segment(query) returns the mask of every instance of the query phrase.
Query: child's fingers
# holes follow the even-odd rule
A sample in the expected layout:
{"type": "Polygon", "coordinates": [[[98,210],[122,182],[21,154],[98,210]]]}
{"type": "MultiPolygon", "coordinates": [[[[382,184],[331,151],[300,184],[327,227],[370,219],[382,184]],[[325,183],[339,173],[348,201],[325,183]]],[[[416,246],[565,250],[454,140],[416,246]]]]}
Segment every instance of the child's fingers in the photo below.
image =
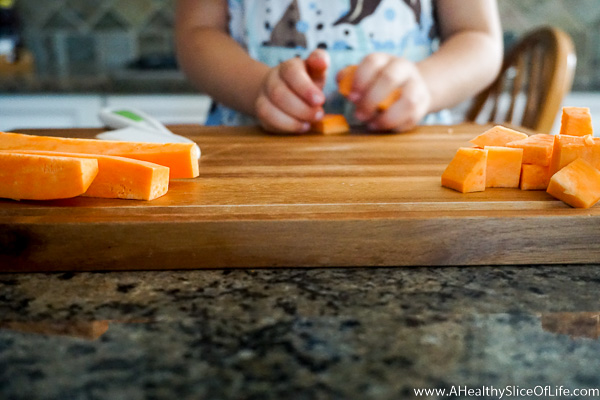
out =
{"type": "Polygon", "coordinates": [[[388,130],[405,131],[411,129],[417,125],[427,112],[430,100],[428,96],[428,92],[424,91],[424,87],[416,80],[410,80],[403,88],[403,95],[398,101],[393,104],[384,112],[378,114],[369,122],[368,127],[375,130],[388,130]]]}
{"type": "Polygon", "coordinates": [[[325,85],[327,70],[330,64],[330,59],[329,55],[325,50],[321,49],[316,49],[306,58],[305,63],[306,69],[309,76],[318,87],[322,89],[325,85]]]}
{"type": "Polygon", "coordinates": [[[281,64],[279,68],[279,75],[283,82],[305,102],[310,106],[314,107],[321,106],[325,103],[325,97],[322,91],[313,81],[309,75],[305,66],[304,61],[299,58],[294,58],[281,64]]]}
{"type": "Polygon", "coordinates": [[[350,100],[355,102],[361,99],[367,90],[372,86],[380,72],[390,61],[391,55],[380,53],[373,53],[366,56],[357,67],[356,71],[354,74],[354,79],[351,92],[349,96],[350,100]]]}
{"type": "Polygon", "coordinates": [[[263,91],[270,101],[272,103],[283,112],[298,120],[312,122],[318,121],[322,118],[323,112],[321,107],[311,107],[305,102],[279,78],[278,74],[273,74],[265,82],[263,91]]]}
{"type": "Polygon", "coordinates": [[[394,91],[407,83],[414,74],[416,68],[414,64],[400,58],[392,58],[379,72],[372,82],[369,88],[365,91],[360,99],[356,104],[356,110],[357,118],[364,121],[368,120],[376,116],[379,111],[378,105],[391,95],[394,91]]]}
{"type": "Polygon", "coordinates": [[[259,96],[256,102],[256,115],[264,129],[270,132],[279,133],[300,133],[307,132],[310,128],[310,123],[303,121],[297,119],[282,111],[265,96],[259,96]]]}

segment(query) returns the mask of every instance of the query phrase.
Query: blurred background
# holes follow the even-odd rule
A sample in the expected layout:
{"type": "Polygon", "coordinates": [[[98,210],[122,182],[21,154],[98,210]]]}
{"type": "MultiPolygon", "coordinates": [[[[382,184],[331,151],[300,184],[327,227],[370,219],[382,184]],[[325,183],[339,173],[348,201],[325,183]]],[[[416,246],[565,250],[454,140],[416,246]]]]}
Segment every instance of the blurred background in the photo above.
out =
{"type": "MultiPolygon", "coordinates": [[[[101,0],[97,1],[81,0],[0,0],[0,130],[42,127],[92,127],[101,126],[96,114],[103,105],[138,107],[166,123],[203,123],[211,100],[193,90],[177,67],[174,52],[174,0],[101,0]],[[9,61],[13,43],[20,43],[17,59],[9,61]]],[[[507,47],[525,32],[541,25],[553,25],[569,33],[575,44],[578,58],[573,90],[563,104],[591,107],[595,122],[600,120],[600,11],[597,0],[499,0],[507,47]]],[[[456,119],[460,119],[460,109],[456,109],[456,119]]]]}

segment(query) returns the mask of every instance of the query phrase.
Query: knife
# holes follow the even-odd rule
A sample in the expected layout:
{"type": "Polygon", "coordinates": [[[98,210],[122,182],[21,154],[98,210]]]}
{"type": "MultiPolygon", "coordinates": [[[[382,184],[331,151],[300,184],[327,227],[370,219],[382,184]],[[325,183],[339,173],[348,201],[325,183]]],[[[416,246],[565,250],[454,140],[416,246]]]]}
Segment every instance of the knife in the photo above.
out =
{"type": "Polygon", "coordinates": [[[103,108],[99,113],[100,120],[107,126],[115,129],[101,133],[96,135],[96,138],[106,140],[161,143],[194,143],[198,151],[198,158],[200,158],[200,149],[196,143],[190,139],[176,134],[172,132],[156,119],[139,110],[131,108],[103,108]]]}

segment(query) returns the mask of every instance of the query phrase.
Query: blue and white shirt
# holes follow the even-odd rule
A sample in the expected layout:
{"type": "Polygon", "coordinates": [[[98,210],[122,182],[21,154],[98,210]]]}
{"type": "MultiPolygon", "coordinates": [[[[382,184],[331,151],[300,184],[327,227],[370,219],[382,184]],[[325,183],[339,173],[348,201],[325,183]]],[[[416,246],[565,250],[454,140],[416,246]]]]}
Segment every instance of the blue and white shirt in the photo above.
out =
{"type": "MultiPolygon", "coordinates": [[[[306,58],[315,48],[322,48],[328,51],[331,61],[324,90],[327,99],[325,109],[329,113],[344,113],[351,119],[351,105],[338,93],[335,78],[338,71],[348,65],[358,63],[367,55],[374,52],[386,52],[417,62],[429,56],[437,49],[438,39],[434,5],[434,0],[228,0],[230,17],[229,28],[231,36],[246,49],[251,57],[272,67],[295,56],[306,58]]],[[[253,119],[219,104],[210,114],[207,124],[239,125],[256,123],[253,119]]],[[[449,122],[448,114],[438,113],[427,117],[427,122],[449,122]]]]}

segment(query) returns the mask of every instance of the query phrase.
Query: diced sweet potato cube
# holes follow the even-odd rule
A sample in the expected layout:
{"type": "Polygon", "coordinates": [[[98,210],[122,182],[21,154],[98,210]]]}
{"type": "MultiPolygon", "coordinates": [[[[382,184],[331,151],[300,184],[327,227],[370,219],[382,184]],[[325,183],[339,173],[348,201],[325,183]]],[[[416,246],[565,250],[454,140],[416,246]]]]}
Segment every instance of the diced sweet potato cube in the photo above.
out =
{"type": "Polygon", "coordinates": [[[546,190],[547,188],[550,176],[549,175],[549,167],[532,164],[522,164],[521,176],[520,185],[521,190],[546,190]]]}
{"type": "Polygon", "coordinates": [[[458,149],[454,157],[443,173],[441,179],[442,186],[464,193],[483,191],[485,190],[486,174],[486,166],[488,151],[484,149],[470,148],[463,147],[458,149]]]}
{"type": "Polygon", "coordinates": [[[563,107],[562,112],[560,132],[561,135],[582,136],[593,135],[593,130],[590,109],[585,107],[563,107]]]}
{"type": "Polygon", "coordinates": [[[555,135],[552,159],[550,165],[550,175],[552,175],[579,157],[584,159],[596,168],[600,168],[600,138],[594,138],[590,136],[581,137],[566,135],[555,135]]]}
{"type": "Polygon", "coordinates": [[[554,135],[548,134],[535,134],[524,139],[510,142],[505,146],[515,148],[523,148],[523,164],[533,164],[541,166],[548,166],[551,160],[554,142],[554,135]]]}
{"type": "Polygon", "coordinates": [[[519,148],[514,148],[495,146],[486,146],[485,148],[488,152],[486,171],[486,187],[518,188],[520,179],[521,169],[523,150],[519,148]]]}
{"type": "Polygon", "coordinates": [[[529,136],[524,133],[498,125],[488,130],[469,141],[477,147],[483,148],[487,146],[506,146],[510,142],[527,138],[529,136]]]}
{"type": "Polygon", "coordinates": [[[321,120],[312,124],[311,129],[312,131],[324,134],[325,135],[329,135],[346,133],[350,131],[350,127],[344,115],[340,114],[326,114],[321,120]]]}
{"type": "Polygon", "coordinates": [[[588,162],[582,158],[578,158],[553,175],[550,180],[547,190],[548,193],[573,207],[580,208],[588,208],[594,205],[600,198],[600,172],[588,162]]]}

